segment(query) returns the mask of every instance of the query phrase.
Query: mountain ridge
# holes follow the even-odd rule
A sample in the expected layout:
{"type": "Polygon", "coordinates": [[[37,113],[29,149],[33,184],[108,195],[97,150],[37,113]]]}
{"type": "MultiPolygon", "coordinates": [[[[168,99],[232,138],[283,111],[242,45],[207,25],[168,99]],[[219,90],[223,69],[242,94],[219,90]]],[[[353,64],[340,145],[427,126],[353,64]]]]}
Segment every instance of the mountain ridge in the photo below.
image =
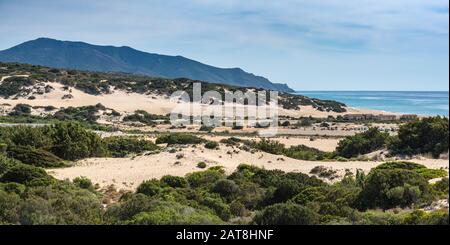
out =
{"type": "Polygon", "coordinates": [[[242,87],[253,87],[286,92],[295,92],[285,84],[273,83],[266,78],[249,73],[239,68],[220,68],[209,65],[181,56],[172,56],[146,52],[138,50],[128,46],[124,46],[118,47],[109,45],[105,46],[91,44],[79,41],[63,41],[47,38],[39,38],[34,40],[28,41],[5,50],[0,51],[0,61],[5,62],[16,62],[60,68],[107,72],[122,72],[140,75],[155,76],[173,79],[178,78],[185,78],[242,87]]]}

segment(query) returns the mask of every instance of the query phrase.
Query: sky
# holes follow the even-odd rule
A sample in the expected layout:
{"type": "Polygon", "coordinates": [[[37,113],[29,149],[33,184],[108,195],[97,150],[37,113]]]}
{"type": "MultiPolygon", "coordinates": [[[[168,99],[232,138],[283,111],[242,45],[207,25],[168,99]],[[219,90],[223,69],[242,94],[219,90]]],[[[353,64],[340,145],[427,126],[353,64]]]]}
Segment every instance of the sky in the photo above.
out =
{"type": "Polygon", "coordinates": [[[382,90],[449,91],[449,0],[274,0],[270,1],[254,0],[152,0],[141,1],[92,0],[0,0],[0,50],[6,49],[26,41],[42,37],[47,37],[61,40],[80,41],[102,45],[129,46],[146,52],[173,55],[181,55],[211,65],[226,68],[239,67],[249,72],[266,77],[273,82],[284,83],[297,90],[382,90]]]}

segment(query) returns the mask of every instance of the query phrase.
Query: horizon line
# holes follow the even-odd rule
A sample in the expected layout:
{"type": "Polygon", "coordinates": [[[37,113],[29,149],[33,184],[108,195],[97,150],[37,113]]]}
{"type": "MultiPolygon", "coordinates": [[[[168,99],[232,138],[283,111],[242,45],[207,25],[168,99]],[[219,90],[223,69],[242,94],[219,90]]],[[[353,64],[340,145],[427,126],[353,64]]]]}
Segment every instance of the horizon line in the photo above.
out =
{"type": "Polygon", "coordinates": [[[445,92],[449,93],[449,90],[295,90],[295,92],[445,92]]]}

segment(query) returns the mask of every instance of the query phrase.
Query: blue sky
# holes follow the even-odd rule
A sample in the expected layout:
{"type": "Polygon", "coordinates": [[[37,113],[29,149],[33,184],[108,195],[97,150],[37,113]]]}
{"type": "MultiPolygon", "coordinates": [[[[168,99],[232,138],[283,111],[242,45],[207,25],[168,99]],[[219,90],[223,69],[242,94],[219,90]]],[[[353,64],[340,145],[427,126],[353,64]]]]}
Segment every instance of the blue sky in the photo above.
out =
{"type": "Polygon", "coordinates": [[[284,0],[272,1],[250,0],[198,0],[96,1],[42,0],[38,1],[10,0],[0,0],[0,51],[22,42],[40,37],[49,37],[63,40],[84,41],[89,43],[131,47],[144,51],[172,55],[181,55],[218,67],[240,67],[247,71],[264,76],[275,82],[287,83],[296,90],[449,90],[449,0],[284,0]]]}

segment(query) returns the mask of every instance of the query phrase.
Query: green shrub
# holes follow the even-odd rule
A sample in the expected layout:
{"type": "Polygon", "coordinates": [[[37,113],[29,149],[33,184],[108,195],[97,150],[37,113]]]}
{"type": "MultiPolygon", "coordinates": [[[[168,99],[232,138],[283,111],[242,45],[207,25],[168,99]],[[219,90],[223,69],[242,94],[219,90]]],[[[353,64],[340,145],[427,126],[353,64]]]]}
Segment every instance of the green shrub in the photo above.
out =
{"type": "Polygon", "coordinates": [[[31,79],[24,77],[9,77],[11,78],[7,78],[1,83],[0,84],[0,96],[3,96],[8,97],[16,94],[20,92],[22,87],[25,87],[34,85],[34,83],[31,79]]]}
{"type": "Polygon", "coordinates": [[[21,195],[25,190],[25,185],[17,183],[11,182],[7,183],[0,183],[0,190],[2,190],[9,193],[14,193],[18,195],[21,195]]]}
{"type": "Polygon", "coordinates": [[[209,142],[205,143],[205,148],[210,149],[215,149],[220,145],[216,142],[212,141],[207,141],[209,142]]]}
{"type": "Polygon", "coordinates": [[[136,138],[124,137],[109,137],[103,139],[109,152],[115,157],[124,157],[132,153],[138,154],[142,153],[146,151],[154,151],[159,149],[155,144],[150,141],[140,139],[136,138]]]}
{"type": "Polygon", "coordinates": [[[101,110],[106,110],[106,107],[101,104],[98,104],[94,106],[70,107],[64,108],[56,112],[53,116],[55,118],[61,121],[75,121],[92,123],[96,123],[99,117],[98,112],[101,110]]]}
{"type": "Polygon", "coordinates": [[[300,192],[302,188],[300,184],[297,182],[293,180],[287,179],[283,179],[278,185],[277,183],[277,187],[271,197],[269,201],[269,203],[277,203],[284,202],[290,199],[296,195],[300,192]]]}
{"type": "Polygon", "coordinates": [[[43,149],[48,151],[53,145],[53,140],[51,136],[50,127],[38,127],[20,126],[9,128],[10,129],[4,128],[0,128],[0,135],[9,146],[15,145],[33,147],[37,149],[43,149]]]}
{"type": "Polygon", "coordinates": [[[439,196],[445,197],[449,195],[449,178],[447,177],[448,178],[444,178],[437,182],[432,185],[432,189],[436,192],[437,192],[439,196]]]}
{"type": "Polygon", "coordinates": [[[430,117],[412,121],[400,126],[397,138],[390,144],[389,148],[393,153],[410,155],[417,154],[430,153],[437,158],[440,154],[448,152],[449,148],[449,118],[443,118],[439,117],[430,117]]]}
{"type": "Polygon", "coordinates": [[[89,179],[85,177],[81,176],[82,177],[78,177],[74,178],[72,182],[74,183],[74,185],[80,188],[85,189],[90,191],[94,191],[95,189],[90,179],[89,179]]]}
{"type": "Polygon", "coordinates": [[[139,185],[136,191],[136,193],[140,193],[149,196],[154,196],[158,194],[162,191],[162,188],[160,183],[158,180],[152,179],[153,180],[149,180],[145,181],[139,185]]]}
{"type": "Polygon", "coordinates": [[[364,184],[364,187],[360,194],[359,199],[360,208],[364,209],[371,208],[379,208],[386,209],[393,208],[398,206],[402,207],[406,207],[416,203],[419,203],[427,198],[429,194],[429,188],[427,180],[415,171],[402,169],[374,169],[369,174],[364,184]]]}
{"type": "Polygon", "coordinates": [[[309,127],[313,125],[314,120],[311,118],[303,118],[298,122],[298,126],[303,127],[309,127]]]}
{"type": "Polygon", "coordinates": [[[400,161],[401,162],[388,162],[378,166],[374,169],[402,169],[411,170],[416,172],[426,179],[428,180],[448,176],[447,171],[446,171],[442,169],[429,169],[427,168],[423,165],[415,163],[408,162],[404,162],[400,161]]]}
{"type": "Polygon", "coordinates": [[[446,170],[442,169],[431,169],[426,168],[422,169],[419,169],[415,171],[420,174],[423,177],[428,180],[440,178],[448,176],[448,172],[446,170]]]}
{"type": "Polygon", "coordinates": [[[210,127],[203,125],[202,125],[199,130],[201,132],[212,132],[214,129],[214,127],[210,127]]]}
{"type": "Polygon", "coordinates": [[[203,169],[207,167],[207,164],[204,162],[199,162],[197,165],[198,168],[203,169]]]}
{"type": "Polygon", "coordinates": [[[168,134],[159,136],[156,140],[156,144],[164,144],[173,145],[177,144],[181,145],[194,144],[199,144],[203,142],[204,142],[204,140],[196,136],[188,134],[176,133],[172,133],[174,134],[168,134]]]}
{"type": "Polygon", "coordinates": [[[18,164],[13,166],[4,173],[0,178],[0,182],[14,182],[23,184],[27,184],[36,179],[51,179],[52,177],[47,174],[43,169],[29,165],[23,164],[18,164]]]}
{"type": "Polygon", "coordinates": [[[13,159],[9,158],[4,155],[0,155],[0,176],[6,172],[14,166],[16,165],[23,164],[15,159],[13,159]]]}
{"type": "Polygon", "coordinates": [[[357,134],[353,136],[349,136],[339,142],[336,151],[336,155],[344,157],[349,158],[379,150],[386,146],[389,135],[388,133],[381,132],[376,128],[370,128],[369,130],[363,133],[357,134]]]}
{"type": "Polygon", "coordinates": [[[419,164],[410,162],[401,161],[397,161],[395,162],[387,162],[380,165],[375,168],[376,169],[396,169],[415,170],[427,168],[423,165],[419,164]]]}
{"type": "Polygon", "coordinates": [[[223,138],[220,142],[229,146],[233,146],[238,145],[241,141],[242,143],[242,140],[238,138],[234,137],[229,137],[231,138],[224,139],[223,138]]]}
{"type": "Polygon", "coordinates": [[[194,188],[202,187],[206,187],[210,186],[220,179],[225,178],[224,174],[219,171],[208,169],[209,170],[198,172],[190,173],[186,175],[186,178],[190,186],[194,188]]]}
{"type": "Polygon", "coordinates": [[[134,114],[126,116],[123,119],[124,122],[139,122],[148,125],[153,125],[156,123],[153,121],[158,120],[166,120],[169,118],[166,116],[161,116],[153,114],[149,114],[148,112],[141,110],[137,110],[134,114]]]}
{"type": "Polygon", "coordinates": [[[30,105],[22,104],[17,104],[9,114],[11,116],[17,116],[30,115],[31,113],[31,107],[30,105]]]}
{"type": "Polygon", "coordinates": [[[60,158],[51,153],[44,150],[32,148],[33,147],[17,146],[13,146],[8,148],[7,155],[12,158],[16,159],[24,163],[39,167],[48,168],[55,168],[65,166],[64,161],[60,158]]]}
{"type": "Polygon", "coordinates": [[[251,146],[262,151],[272,154],[279,155],[283,154],[285,148],[284,144],[282,144],[277,141],[273,141],[265,139],[263,139],[257,143],[253,142],[247,143],[251,146]]]}
{"type": "Polygon", "coordinates": [[[241,202],[234,200],[236,201],[231,202],[230,205],[230,213],[235,216],[240,217],[245,216],[247,212],[245,205],[244,206],[241,202]]]}
{"type": "Polygon", "coordinates": [[[216,193],[217,193],[221,196],[229,200],[230,199],[234,196],[238,194],[239,190],[240,190],[239,187],[234,181],[226,179],[222,179],[220,180],[219,180],[215,183],[214,184],[211,190],[216,193]]]}
{"type": "Polygon", "coordinates": [[[8,145],[3,143],[0,143],[0,154],[5,154],[8,147],[8,145]]]}
{"type": "Polygon", "coordinates": [[[162,183],[173,188],[185,188],[188,186],[188,182],[182,177],[174,176],[163,176],[160,181],[162,183]]]}
{"type": "Polygon", "coordinates": [[[315,225],[319,223],[320,216],[315,212],[303,206],[297,204],[287,203],[280,204],[275,204],[271,206],[266,207],[262,212],[258,213],[254,219],[254,223],[258,225],[315,225]]]}
{"type": "Polygon", "coordinates": [[[52,152],[63,159],[70,160],[77,160],[89,157],[100,157],[106,155],[106,150],[103,143],[101,138],[96,134],[92,132],[88,131],[79,124],[80,123],[69,122],[63,122],[51,126],[51,134],[54,144],[52,148],[52,152]]]}
{"type": "Polygon", "coordinates": [[[149,211],[141,212],[134,216],[128,221],[125,222],[125,224],[141,225],[205,225],[222,224],[223,222],[218,217],[211,213],[206,211],[197,209],[184,205],[172,202],[160,202],[156,203],[154,201],[152,207],[149,211]]]}
{"type": "Polygon", "coordinates": [[[208,196],[207,196],[201,200],[200,203],[201,204],[209,208],[215,212],[217,216],[219,216],[222,220],[227,221],[231,218],[230,206],[223,202],[223,201],[220,197],[208,196]]]}
{"type": "Polygon", "coordinates": [[[289,148],[284,150],[284,155],[285,155],[291,158],[303,160],[309,160],[313,161],[318,160],[322,160],[326,159],[331,158],[331,154],[330,153],[326,153],[317,149],[309,147],[303,145],[300,145],[296,146],[292,146],[289,148]]]}

